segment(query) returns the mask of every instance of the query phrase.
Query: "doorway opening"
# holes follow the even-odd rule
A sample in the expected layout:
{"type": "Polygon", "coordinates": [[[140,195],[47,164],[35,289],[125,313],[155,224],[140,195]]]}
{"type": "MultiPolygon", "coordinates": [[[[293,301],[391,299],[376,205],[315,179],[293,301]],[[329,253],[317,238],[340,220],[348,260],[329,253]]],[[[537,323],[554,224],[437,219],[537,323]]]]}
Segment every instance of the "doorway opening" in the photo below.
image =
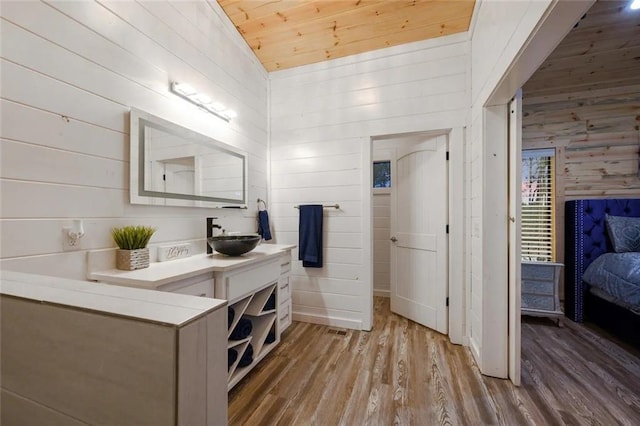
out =
{"type": "MultiPolygon", "coordinates": [[[[546,32],[544,26],[562,18],[562,11],[550,15],[505,76],[488,103],[491,108],[505,104],[518,87],[522,85],[522,148],[517,159],[510,160],[510,167],[516,167],[515,161],[522,161],[528,150],[553,150],[549,169],[556,175],[552,194],[554,203],[549,214],[551,225],[540,232],[537,239],[547,244],[535,256],[535,262],[564,263],[565,241],[565,201],[576,199],[633,197],[640,188],[640,180],[631,178],[637,171],[637,147],[630,148],[638,139],[638,130],[632,114],[624,114],[630,105],[638,102],[640,78],[628,58],[631,50],[637,49],[634,32],[640,20],[640,15],[628,9],[628,2],[610,2],[598,1],[572,22],[577,24],[556,43],[551,40],[553,31],[546,32]],[[553,45],[559,43],[546,59],[539,56],[542,48],[536,53],[532,46],[553,45]],[[530,69],[534,63],[541,64],[537,70],[530,69]],[[612,30],[598,31],[603,28],[612,30]]],[[[544,314],[557,314],[554,292],[550,292],[544,314]]],[[[562,274],[553,288],[560,299],[565,298],[562,274]]],[[[510,352],[516,350],[512,333],[508,335],[510,352]]],[[[531,201],[531,188],[523,188],[522,196],[531,201]]],[[[521,301],[524,309],[533,299],[529,297],[525,301],[523,288],[521,301]]],[[[565,3],[560,7],[569,17],[571,5],[565,3]]],[[[509,292],[515,288],[510,278],[509,292]]],[[[523,287],[528,283],[522,277],[523,287]]],[[[515,307],[511,299],[510,310],[515,307]]]]}
{"type": "Polygon", "coordinates": [[[408,318],[448,335],[453,343],[463,344],[463,269],[459,266],[463,264],[463,177],[464,128],[449,129],[373,137],[369,140],[367,166],[370,171],[366,193],[371,209],[370,224],[373,295],[392,298],[392,310],[408,318]],[[388,184],[378,185],[381,180],[388,180],[388,184]],[[374,162],[378,168],[374,174],[374,162]]]}

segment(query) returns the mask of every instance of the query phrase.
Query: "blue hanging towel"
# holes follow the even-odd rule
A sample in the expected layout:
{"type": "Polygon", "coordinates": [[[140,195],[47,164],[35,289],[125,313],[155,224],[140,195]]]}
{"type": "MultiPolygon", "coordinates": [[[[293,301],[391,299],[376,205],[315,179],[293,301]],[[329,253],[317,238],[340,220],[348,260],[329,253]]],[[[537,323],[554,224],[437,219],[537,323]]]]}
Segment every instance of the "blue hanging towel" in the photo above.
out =
{"type": "Polygon", "coordinates": [[[264,211],[258,211],[258,232],[264,240],[271,240],[272,238],[270,230],[269,219],[267,211],[263,210],[264,211]]]}
{"type": "Polygon", "coordinates": [[[303,266],[320,268],[323,266],[322,251],[322,239],[323,205],[299,205],[300,212],[299,219],[299,260],[303,260],[303,266]]]}

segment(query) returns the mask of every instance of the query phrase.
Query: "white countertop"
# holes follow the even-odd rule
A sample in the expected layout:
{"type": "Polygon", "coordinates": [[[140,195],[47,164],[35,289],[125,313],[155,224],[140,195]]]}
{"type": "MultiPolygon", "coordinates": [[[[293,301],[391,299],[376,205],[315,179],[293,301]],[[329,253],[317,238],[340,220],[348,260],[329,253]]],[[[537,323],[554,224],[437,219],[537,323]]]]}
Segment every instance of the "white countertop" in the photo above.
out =
{"type": "Polygon", "coordinates": [[[226,306],[227,302],[224,300],[145,290],[46,276],[7,271],[2,271],[0,278],[0,294],[32,300],[44,303],[68,306],[75,308],[176,326],[181,326],[209,312],[226,306]]]}
{"type": "Polygon", "coordinates": [[[180,259],[164,262],[154,262],[147,268],[131,271],[113,269],[88,273],[88,279],[114,284],[149,289],[155,289],[169,283],[209,272],[225,272],[269,259],[281,255],[284,251],[291,250],[296,245],[268,244],[261,244],[250,252],[240,256],[232,257],[216,253],[208,255],[202,254],[180,259]]]}

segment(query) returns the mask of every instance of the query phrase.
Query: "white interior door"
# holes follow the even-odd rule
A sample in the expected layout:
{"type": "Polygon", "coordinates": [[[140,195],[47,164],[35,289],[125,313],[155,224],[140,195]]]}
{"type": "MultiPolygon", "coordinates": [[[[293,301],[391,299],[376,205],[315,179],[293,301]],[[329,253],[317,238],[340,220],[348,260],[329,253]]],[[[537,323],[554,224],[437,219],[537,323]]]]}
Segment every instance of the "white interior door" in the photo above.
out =
{"type": "Polygon", "coordinates": [[[521,316],[520,312],[521,304],[521,231],[520,227],[521,221],[521,155],[522,103],[522,93],[519,89],[509,105],[509,141],[508,145],[509,155],[509,227],[508,231],[509,235],[509,267],[508,287],[509,299],[509,336],[508,340],[509,362],[509,377],[515,385],[520,385],[521,351],[521,316]]]}
{"type": "Polygon", "coordinates": [[[447,136],[438,136],[397,150],[396,171],[396,181],[393,185],[391,204],[391,310],[414,321],[443,333],[448,332],[448,313],[446,300],[448,293],[448,251],[447,228],[448,209],[447,136]]]}

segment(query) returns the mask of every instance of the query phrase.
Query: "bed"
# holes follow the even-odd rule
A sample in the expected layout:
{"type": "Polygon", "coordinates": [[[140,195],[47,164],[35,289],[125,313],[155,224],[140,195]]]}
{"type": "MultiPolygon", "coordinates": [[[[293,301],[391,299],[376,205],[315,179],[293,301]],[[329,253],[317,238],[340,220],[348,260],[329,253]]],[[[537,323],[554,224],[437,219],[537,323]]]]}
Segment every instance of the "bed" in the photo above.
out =
{"type": "MultiPolygon", "coordinates": [[[[636,219],[623,219],[640,217],[640,199],[601,199],[597,200],[576,200],[565,202],[565,315],[570,319],[577,322],[589,321],[599,326],[632,345],[640,348],[640,305],[636,298],[640,297],[640,288],[623,287],[607,278],[625,274],[623,283],[637,280],[636,261],[640,254],[617,253],[624,256],[610,255],[615,252],[606,222],[607,215],[619,218],[623,221],[637,223],[636,219]],[[603,276],[600,272],[603,268],[614,268],[603,276]],[[630,296],[631,300],[623,299],[630,296]],[[615,294],[610,294],[612,288],[615,294]]],[[[610,227],[615,222],[610,219],[610,227]]],[[[631,252],[639,251],[631,247],[631,252]]],[[[621,245],[616,237],[616,242],[621,245]]]]}

